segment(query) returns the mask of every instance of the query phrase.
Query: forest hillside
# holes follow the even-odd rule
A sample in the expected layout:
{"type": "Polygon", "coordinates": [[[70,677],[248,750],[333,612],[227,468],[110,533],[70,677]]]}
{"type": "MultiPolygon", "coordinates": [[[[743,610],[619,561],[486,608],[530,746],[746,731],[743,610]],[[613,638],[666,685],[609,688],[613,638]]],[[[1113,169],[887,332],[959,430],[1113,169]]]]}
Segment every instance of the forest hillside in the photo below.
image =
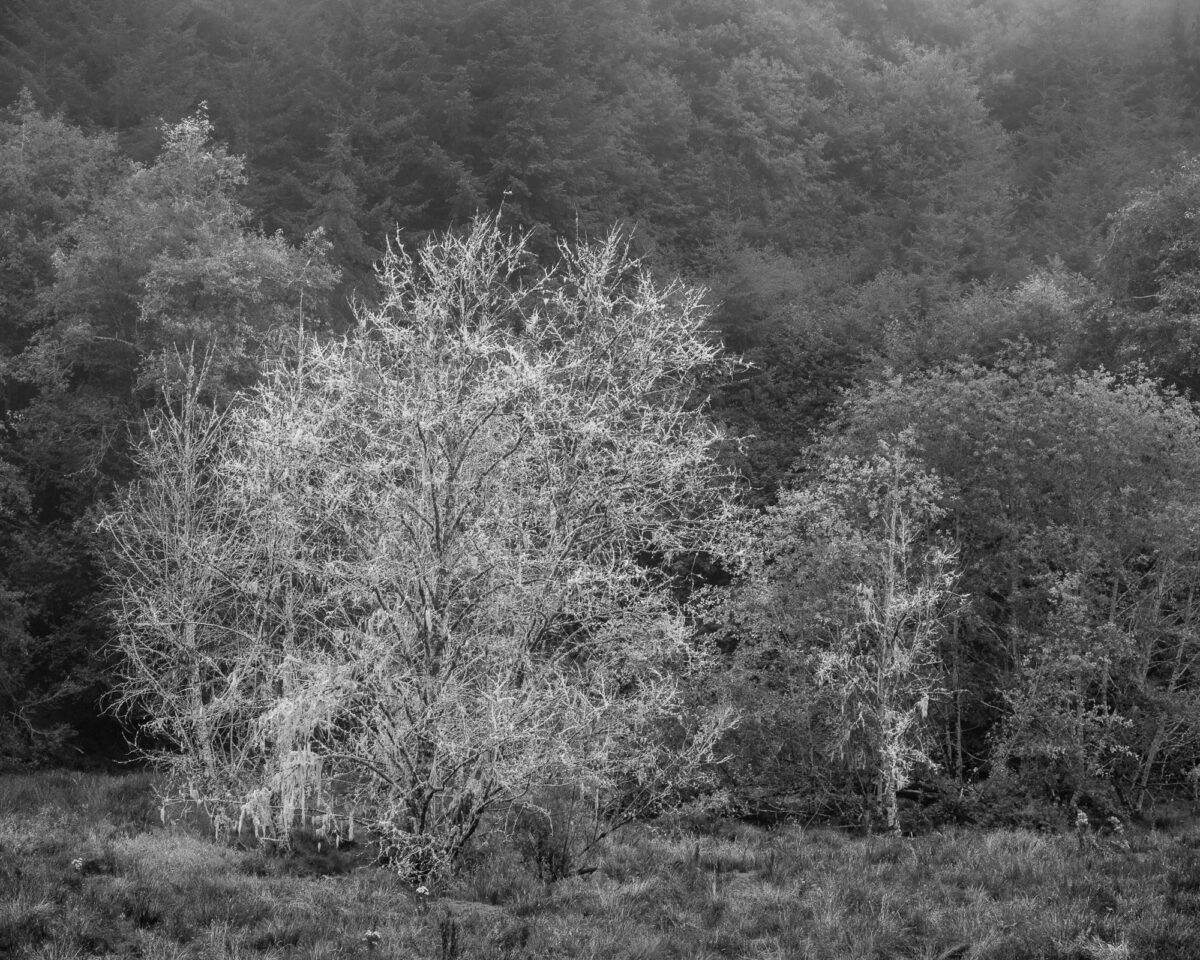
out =
{"type": "Polygon", "coordinates": [[[283,832],[320,814],[331,832],[368,807],[400,873],[419,881],[466,856],[480,822],[517,801],[553,819],[587,796],[600,831],[686,803],[762,820],[800,817],[894,832],[953,822],[1070,826],[1078,813],[1136,819],[1200,791],[1200,14],[1178,0],[8,0],[0,35],[0,765],[24,769],[123,757],[128,734],[240,831],[283,832]]]}

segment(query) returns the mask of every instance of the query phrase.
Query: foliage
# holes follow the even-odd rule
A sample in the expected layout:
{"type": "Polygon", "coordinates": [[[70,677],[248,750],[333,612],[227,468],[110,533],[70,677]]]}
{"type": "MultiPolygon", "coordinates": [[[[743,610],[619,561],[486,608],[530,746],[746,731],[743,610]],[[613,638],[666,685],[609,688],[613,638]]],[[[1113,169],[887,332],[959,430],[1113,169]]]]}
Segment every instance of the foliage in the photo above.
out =
{"type": "Polygon", "coordinates": [[[877,255],[872,274],[885,266],[929,276],[933,282],[946,277],[975,278],[1004,272],[1005,219],[1010,215],[1012,200],[1008,163],[1009,145],[1003,131],[987,113],[969,69],[958,57],[943,52],[909,50],[899,64],[885,64],[868,78],[863,104],[852,117],[852,125],[834,145],[853,187],[853,197],[868,200],[858,225],[861,247],[877,255]]]}
{"type": "Polygon", "coordinates": [[[697,291],[658,287],[629,260],[620,238],[561,251],[560,265],[548,271],[530,265],[526,238],[508,238],[494,221],[480,220],[467,233],[426,241],[414,258],[394,246],[381,265],[382,304],[361,312],[356,330],[341,340],[302,339],[272,364],[262,385],[222,416],[188,401],[152,426],[139,457],[141,479],[105,522],[114,540],[122,705],[146,711],[147,729],[177,748],[160,756],[174,790],[190,791],[251,821],[257,833],[283,837],[305,821],[365,820],[381,833],[384,850],[403,874],[424,878],[451,865],[487,810],[565,783],[587,790],[608,824],[650,811],[698,776],[727,717],[721,709],[685,716],[682,688],[706,666],[671,595],[672,583],[649,556],[670,559],[709,549],[731,514],[712,455],[718,435],[691,401],[700,376],[724,362],[700,333],[705,317],[697,291]]]}
{"type": "MultiPolygon", "coordinates": [[[[1128,803],[1142,806],[1149,791],[1180,784],[1200,745],[1192,723],[1195,566],[1193,543],[1200,433],[1191,404],[1136,376],[1060,372],[1048,361],[1018,361],[991,369],[964,364],[934,373],[871,383],[850,397],[826,443],[832,455],[855,455],[871,449],[881,431],[910,428],[921,459],[947,483],[946,522],[961,547],[962,588],[973,605],[959,624],[973,706],[963,706],[968,726],[995,734],[996,763],[1011,765],[1015,773],[1043,779],[1052,770],[1052,789],[1068,798],[1088,790],[1120,790],[1128,803]],[[1005,690],[1009,708],[999,717],[983,706],[1005,690]]],[[[974,755],[954,761],[968,769],[984,760],[978,740],[974,755]]]]}
{"type": "MultiPolygon", "coordinates": [[[[60,757],[74,731],[105,729],[95,716],[110,626],[99,614],[95,505],[141,469],[128,455],[145,412],[186,393],[189,357],[208,356],[203,402],[244,410],[262,349],[296,359],[294,340],[344,332],[386,295],[373,270],[397,227],[407,250],[490,209],[529,234],[526,249],[546,267],[560,257],[554,237],[630,227],[630,245],[664,286],[678,276],[709,288],[709,332],[752,363],[733,380],[710,369],[711,414],[734,439],[718,450],[753,509],[787,508],[839,458],[865,464],[912,423],[912,457],[944,483],[940,529],[957,542],[968,604],[947,614],[938,697],[924,723],[950,805],[989,770],[996,779],[981,792],[1009,804],[1116,793],[1135,809],[1186,786],[1197,765],[1192,650],[1192,412],[1143,377],[1157,377],[1191,397],[1197,391],[1197,166],[1198,14],[1180,0],[366,0],[110,0],[9,0],[0,30],[0,190],[0,708],[4,763],[60,757]]],[[[761,639],[740,646],[712,698],[733,690],[752,710],[726,739],[728,784],[743,796],[791,798],[850,817],[867,788],[837,755],[849,719],[808,656],[761,639]]],[[[701,581],[724,583],[730,573],[710,556],[665,560],[659,548],[629,544],[633,567],[672,579],[678,601],[701,581]]],[[[549,811],[561,797],[551,790],[534,803],[549,811]]]]}
{"type": "Polygon", "coordinates": [[[156,155],[163,117],[179,117],[194,108],[203,95],[201,78],[207,66],[205,51],[197,48],[195,25],[201,4],[186,0],[150,4],[137,0],[115,0],[103,12],[77,0],[12,0],[2,29],[4,55],[0,72],[0,101],[9,102],[25,87],[40,106],[53,105],[64,111],[72,122],[89,128],[95,125],[116,134],[123,152],[142,162],[156,155]]]}
{"type": "MultiPolygon", "coordinates": [[[[0,600],[0,717],[0,765],[41,760],[57,755],[73,730],[61,711],[95,692],[87,647],[95,640],[84,595],[89,569],[83,539],[46,506],[47,490],[72,481],[51,476],[39,456],[25,442],[27,408],[35,395],[23,376],[23,356],[37,332],[39,296],[54,280],[54,255],[71,223],[90,209],[125,171],[109,137],[87,135],[56,117],[46,117],[26,94],[0,117],[0,600]]],[[[54,432],[69,434],[80,427],[69,419],[55,418],[54,432]]]]}
{"type": "Polygon", "coordinates": [[[166,360],[192,345],[210,355],[210,373],[219,389],[246,385],[253,377],[254,354],[274,328],[296,321],[306,293],[316,297],[333,283],[320,239],[314,236],[302,250],[291,249],[280,236],[266,237],[249,228],[249,211],[237,200],[236,191],[245,181],[242,161],[211,141],[212,127],[203,111],[163,130],[164,146],[153,165],[136,169],[69,230],[69,245],[57,256],[55,282],[45,295],[44,311],[54,320],[40,331],[26,363],[44,383],[57,387],[73,376],[101,383],[118,395],[152,391],[160,384],[166,360]]]}
{"type": "Polygon", "coordinates": [[[902,434],[892,445],[881,440],[873,456],[858,459],[838,458],[822,461],[802,487],[784,492],[753,535],[762,545],[746,568],[741,597],[734,602],[739,629],[746,634],[739,652],[741,667],[778,674],[780,664],[794,664],[812,699],[808,704],[775,703],[771,692],[763,691],[754,713],[800,708],[823,733],[822,742],[806,744],[811,756],[793,775],[800,779],[815,779],[822,765],[840,766],[870,787],[874,809],[889,832],[900,830],[897,793],[911,781],[914,770],[931,762],[925,753],[931,704],[939,694],[940,664],[948,607],[953,601],[953,550],[940,540],[936,528],[942,515],[940,482],[911,457],[911,437],[902,434]]]}
{"type": "Polygon", "coordinates": [[[202,113],[164,129],[165,146],[157,161],[142,167],[119,158],[110,137],[88,135],[57,117],[44,116],[26,94],[0,125],[0,192],[5,198],[1,362],[3,385],[0,430],[5,536],[0,539],[0,589],[7,610],[0,661],[5,678],[0,710],[15,725],[3,748],[3,761],[42,759],[60,749],[78,727],[100,728],[96,702],[104,687],[102,657],[105,626],[98,612],[96,549],[89,512],[115,483],[129,479],[128,424],[176,374],[164,365],[176,349],[196,343],[214,348],[209,396],[221,396],[254,376],[252,353],[305,302],[316,303],[334,280],[318,237],[300,250],[253,230],[236,192],[244,179],[241,161],[210,142],[211,128],[202,113]]]}
{"type": "MultiPolygon", "coordinates": [[[[1032,272],[1017,284],[990,282],[961,288],[941,302],[929,304],[925,310],[892,313],[868,358],[859,367],[861,379],[885,379],[895,374],[912,375],[946,365],[970,361],[985,366],[1008,363],[1015,356],[1034,355],[1053,360],[1061,368],[1095,369],[1112,358],[1112,343],[1096,322],[1097,306],[1102,297],[1095,284],[1056,261],[1044,268],[1032,272]]],[[[891,274],[886,278],[893,286],[878,293],[880,301],[903,299],[904,293],[895,289],[904,279],[891,274]]],[[[869,303],[866,287],[860,292],[859,303],[866,307],[869,303]]]]}
{"type": "Polygon", "coordinates": [[[1172,18],[1183,7],[1174,0],[1146,0],[1140,4],[1116,0],[1005,0],[995,5],[995,20],[972,38],[984,99],[992,116],[1014,137],[1018,151],[1013,183],[1021,198],[1016,235],[1032,265],[1059,256],[1072,271],[1089,270],[1102,245],[1105,219],[1133,189],[1146,185],[1155,168],[1174,162],[1178,152],[1195,150],[1195,134],[1188,118],[1185,74],[1171,55],[1172,18]]]}
{"type": "MultiPolygon", "coordinates": [[[[53,255],[67,228],[86,214],[125,170],[110,137],[88,135],[56,116],[44,116],[36,107],[28,91],[23,91],[19,99],[0,116],[0,219],[3,224],[0,242],[0,311],[3,357],[8,361],[25,347],[33,330],[32,314],[39,289],[53,281],[53,255]]],[[[16,399],[10,392],[4,399],[10,406],[16,399]]]]}
{"type": "Polygon", "coordinates": [[[12,97],[24,82],[42,103],[56,103],[117,132],[139,159],[149,159],[150,117],[179,115],[205,97],[218,134],[247,158],[247,197],[257,216],[295,243],[322,226],[344,271],[343,291],[371,295],[371,269],[381,238],[398,224],[416,238],[503,205],[512,221],[534,231],[534,249],[553,258],[553,238],[577,226],[598,233],[619,222],[637,223],[636,241],[658,268],[698,278],[726,300],[716,319],[736,350],[759,353],[753,403],[739,399],[731,419],[760,437],[745,468],[768,496],[861,359],[882,348],[878,334],[958,303],[968,281],[1011,283],[1055,255],[1072,271],[1088,272],[1104,218],[1154,167],[1195,142],[1186,123],[1187,21],[1166,3],[1009,2],[985,6],[963,0],[907,0],[903,3],[631,2],[360,0],[333,8],[322,0],[267,0],[254,4],[122,0],[120,21],[110,24],[65,1],[16,5],[5,55],[12,97]],[[799,277],[845,277],[828,296],[811,280],[782,306],[770,279],[741,265],[756,260],[792,262],[799,277]],[[779,354],[774,336],[760,337],[762,314],[807,360],[779,354]],[[814,342],[814,322],[838,349],[814,342]],[[790,411],[783,426],[773,416],[779,401],[790,411]]]}
{"type": "Polygon", "coordinates": [[[1158,178],[1157,182],[1139,191],[1111,217],[1098,276],[1115,302],[1105,316],[1107,337],[1116,362],[1140,362],[1173,383],[1193,389],[1200,380],[1200,337],[1195,320],[1200,304],[1200,232],[1197,228],[1197,214],[1200,209],[1200,160],[1193,158],[1158,178]]]}

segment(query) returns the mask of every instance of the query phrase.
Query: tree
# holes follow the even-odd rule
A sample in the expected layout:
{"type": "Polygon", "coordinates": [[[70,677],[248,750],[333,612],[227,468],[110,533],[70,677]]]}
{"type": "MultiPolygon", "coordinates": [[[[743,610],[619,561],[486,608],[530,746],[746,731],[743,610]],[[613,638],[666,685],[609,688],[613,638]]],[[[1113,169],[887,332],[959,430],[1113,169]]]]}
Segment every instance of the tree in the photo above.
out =
{"type": "Polygon", "coordinates": [[[40,103],[51,103],[85,128],[97,124],[117,135],[124,153],[144,161],[156,153],[162,116],[179,116],[193,106],[211,84],[208,52],[197,40],[195,24],[203,20],[202,5],[190,0],[148,3],[143,0],[115,0],[102,11],[81,0],[11,0],[0,28],[0,103],[14,99],[21,88],[29,88],[40,103]]]}
{"type": "Polygon", "coordinates": [[[693,401],[699,377],[726,364],[700,330],[707,317],[697,290],[656,286],[631,262],[616,235],[597,245],[560,248],[561,262],[551,270],[534,268],[525,243],[484,219],[463,234],[428,240],[413,258],[394,245],[380,266],[381,303],[359,313],[357,327],[343,339],[302,339],[271,364],[262,386],[221,415],[186,403],[154,424],[140,453],[141,478],[104,522],[118,551],[113,573],[122,674],[120,705],[145,712],[148,730],[175,748],[159,756],[173,790],[191,790],[226,816],[252,820],[257,831],[280,837],[302,823],[368,822],[402,873],[422,878],[451,864],[489,809],[558,785],[586,793],[609,824],[646,811],[698,774],[727,718],[721,710],[689,717],[681,707],[689,677],[706,670],[706,657],[690,638],[666,571],[669,560],[711,548],[732,513],[714,454],[720,436],[693,401]]]}
{"type": "Polygon", "coordinates": [[[873,450],[879,436],[910,428],[919,456],[946,484],[945,523],[960,546],[961,589],[972,600],[955,625],[963,660],[955,735],[947,736],[947,766],[991,768],[999,780],[1009,773],[1032,794],[1138,805],[1182,785],[1184,773],[1200,761],[1200,728],[1195,724],[1197,632],[1195,532],[1199,505],[1200,428],[1193,405],[1147,378],[1061,371],[1047,360],[1010,360],[989,368],[964,364],[907,378],[896,377],[867,384],[851,394],[823,445],[832,456],[861,457],[873,450]]]}
{"type": "Polygon", "coordinates": [[[752,637],[743,655],[772,667],[788,661],[798,667],[813,702],[801,707],[815,713],[810,727],[822,727],[814,765],[843,765],[854,779],[865,774],[874,807],[888,832],[900,830],[898,795],[920,765],[929,765],[930,705],[938,696],[942,670],[939,660],[954,594],[954,554],[936,528],[943,515],[941,483],[912,456],[913,438],[903,434],[892,440],[879,440],[875,454],[858,459],[832,458],[818,463],[811,482],[784,492],[756,531],[764,547],[746,568],[742,594],[735,602],[737,618],[752,637]],[[764,659],[764,646],[775,652],[764,659]]]}
{"type": "Polygon", "coordinates": [[[1188,117],[1187,65],[1171,55],[1170,29],[1172,0],[1147,0],[1138,4],[1117,0],[1008,0],[990,5],[995,22],[974,37],[975,58],[985,100],[993,117],[1009,131],[1016,145],[1014,186],[1021,199],[1015,228],[1021,250],[1034,265],[1058,256],[1074,271],[1091,268],[1106,217],[1132,188],[1142,186],[1155,168],[1172,162],[1180,150],[1195,150],[1195,135],[1188,117]]]}
{"type": "MultiPolygon", "coordinates": [[[[27,91],[0,118],[0,607],[0,718],[0,764],[46,759],[58,752],[71,728],[63,711],[94,685],[81,649],[93,647],[78,599],[91,579],[77,538],[48,507],[47,486],[69,483],[63,478],[51,478],[23,441],[27,409],[37,390],[23,377],[22,357],[38,330],[40,295],[55,279],[55,255],[71,222],[91,209],[127,170],[109,137],[87,135],[56,117],[43,116],[27,91]]],[[[55,423],[66,434],[71,425],[55,423]]]]}
{"type": "Polygon", "coordinates": [[[1112,297],[1112,306],[1102,315],[1101,332],[1106,336],[1112,356],[1110,362],[1140,362],[1171,383],[1195,391],[1200,384],[1200,331],[1196,319],[1200,306],[1200,232],[1196,220],[1200,205],[1200,159],[1192,158],[1158,178],[1158,182],[1135,193],[1128,202],[1110,217],[1105,247],[1098,266],[1098,280],[1112,297]]]}
{"type": "Polygon", "coordinates": [[[253,229],[237,191],[244,181],[241,161],[210,141],[211,129],[202,113],[163,128],[164,148],[155,162],[142,167],[118,156],[111,137],[88,135],[57,117],[45,117],[26,94],[0,122],[0,428],[0,468],[11,478],[0,538],[0,577],[7,609],[0,670],[5,676],[0,711],[22,735],[4,739],[4,761],[52,757],[72,727],[90,733],[106,730],[89,745],[106,751],[120,742],[115,725],[97,723],[106,624],[97,614],[98,572],[92,512],[97,502],[130,477],[129,424],[158,399],[156,385],[179,374],[168,367],[177,350],[194,343],[213,346],[209,394],[226,394],[253,379],[255,350],[303,305],[313,312],[333,280],[319,236],[299,250],[253,229]]]}
{"type": "Polygon", "coordinates": [[[253,379],[255,352],[286,317],[290,321],[309,297],[308,310],[321,313],[320,297],[336,278],[325,262],[326,247],[318,235],[297,250],[277,235],[265,236],[250,226],[250,214],[236,194],[245,183],[244,162],[213,141],[213,130],[203,106],[196,114],[162,128],[163,147],[154,164],[136,168],[67,232],[71,244],[57,259],[55,284],[44,293],[44,312],[50,319],[30,353],[29,364],[49,380],[82,376],[124,397],[153,392],[165,361],[193,344],[211,353],[210,373],[223,389],[237,388],[253,379]]]}
{"type": "Polygon", "coordinates": [[[924,299],[934,299],[951,280],[978,279],[1006,270],[1005,245],[1013,203],[1010,142],[1000,127],[988,114],[971,71],[957,56],[936,51],[909,49],[897,64],[885,63],[864,79],[861,100],[843,131],[829,145],[846,180],[848,203],[859,209],[855,244],[872,274],[889,267],[925,278],[924,299]]]}
{"type": "MultiPolygon", "coordinates": [[[[4,368],[27,347],[32,334],[36,331],[38,292],[54,281],[54,251],[62,245],[71,222],[85,215],[127,170],[127,164],[118,157],[112,138],[88,135],[57,117],[44,116],[26,90],[16,102],[0,113],[0,363],[4,368]]],[[[0,387],[0,413],[18,404],[17,379],[9,375],[0,387]]]]}

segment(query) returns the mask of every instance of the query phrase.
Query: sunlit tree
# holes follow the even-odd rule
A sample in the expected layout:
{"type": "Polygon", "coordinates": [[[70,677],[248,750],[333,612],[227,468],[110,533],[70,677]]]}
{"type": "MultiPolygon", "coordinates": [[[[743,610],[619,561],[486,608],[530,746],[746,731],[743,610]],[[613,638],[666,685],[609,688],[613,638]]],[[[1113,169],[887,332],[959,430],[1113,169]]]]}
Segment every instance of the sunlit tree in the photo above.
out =
{"type": "Polygon", "coordinates": [[[278,838],[306,822],[327,831],[367,822],[402,873],[421,878],[451,863],[489,809],[560,785],[586,794],[609,823],[651,808],[698,775],[726,716],[682,709],[685,687],[707,661],[690,639],[663,564],[710,548],[731,513],[714,455],[719,436],[695,402],[698,380],[724,363],[700,330],[707,317],[697,290],[657,286],[628,260],[620,239],[562,249],[553,270],[534,268],[521,238],[506,237],[494,221],[480,221],[467,233],[428,241],[413,258],[395,246],[379,269],[383,297],[342,340],[303,340],[273,363],[261,388],[220,417],[189,404],[154,425],[141,452],[141,479],[106,520],[120,556],[113,570],[123,671],[122,705],[145,712],[149,731],[178,748],[161,756],[173,789],[203,798],[221,818],[278,838]]]}

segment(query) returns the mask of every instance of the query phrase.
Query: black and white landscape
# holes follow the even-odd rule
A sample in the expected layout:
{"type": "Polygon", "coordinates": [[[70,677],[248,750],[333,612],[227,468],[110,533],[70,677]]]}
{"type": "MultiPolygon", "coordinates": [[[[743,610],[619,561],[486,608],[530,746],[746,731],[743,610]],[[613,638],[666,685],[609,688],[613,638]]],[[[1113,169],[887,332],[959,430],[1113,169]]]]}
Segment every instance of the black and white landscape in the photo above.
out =
{"type": "Polygon", "coordinates": [[[11,0],[0,10],[0,958],[829,958],[1192,960],[1200,947],[1200,8],[1181,0],[11,0]]]}

